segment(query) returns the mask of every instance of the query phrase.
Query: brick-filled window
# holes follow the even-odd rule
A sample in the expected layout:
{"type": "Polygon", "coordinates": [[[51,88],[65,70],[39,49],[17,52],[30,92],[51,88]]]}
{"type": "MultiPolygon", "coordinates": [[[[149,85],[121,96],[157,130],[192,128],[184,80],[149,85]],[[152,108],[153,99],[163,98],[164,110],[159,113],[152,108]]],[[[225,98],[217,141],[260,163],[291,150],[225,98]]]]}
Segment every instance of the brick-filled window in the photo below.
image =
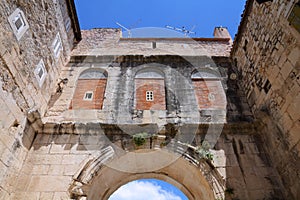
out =
{"type": "Polygon", "coordinates": [[[98,69],[92,68],[94,69],[89,69],[80,74],[79,78],[78,78],[76,87],[70,107],[70,109],[102,109],[103,105],[104,98],[106,85],[107,81],[107,77],[106,72],[100,69],[98,69]]]}
{"type": "Polygon", "coordinates": [[[220,79],[219,76],[213,73],[207,72],[198,72],[198,71],[192,74],[192,80],[196,97],[196,98],[198,105],[198,109],[202,110],[205,109],[225,109],[226,107],[226,97],[225,92],[220,79]]]}
{"type": "Polygon", "coordinates": [[[165,91],[165,85],[164,74],[158,70],[154,69],[145,69],[138,72],[135,77],[135,109],[140,110],[165,110],[166,108],[165,91]]]}

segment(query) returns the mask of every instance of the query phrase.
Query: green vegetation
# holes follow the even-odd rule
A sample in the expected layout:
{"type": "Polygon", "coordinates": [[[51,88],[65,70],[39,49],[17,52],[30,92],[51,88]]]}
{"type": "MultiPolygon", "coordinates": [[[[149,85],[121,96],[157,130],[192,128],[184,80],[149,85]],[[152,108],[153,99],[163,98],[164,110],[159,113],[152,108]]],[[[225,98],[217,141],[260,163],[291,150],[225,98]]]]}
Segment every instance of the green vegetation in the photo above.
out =
{"type": "Polygon", "coordinates": [[[209,160],[213,160],[213,154],[209,151],[210,145],[207,141],[203,141],[201,145],[197,146],[195,151],[198,155],[201,160],[203,158],[209,160]]]}
{"type": "Polygon", "coordinates": [[[133,140],[135,144],[135,145],[140,146],[144,145],[146,142],[147,137],[148,139],[148,134],[144,132],[142,133],[138,133],[133,135],[133,140]]]}
{"type": "Polygon", "coordinates": [[[162,148],[168,144],[166,143],[168,142],[164,141],[160,143],[160,148],[162,148]]]}

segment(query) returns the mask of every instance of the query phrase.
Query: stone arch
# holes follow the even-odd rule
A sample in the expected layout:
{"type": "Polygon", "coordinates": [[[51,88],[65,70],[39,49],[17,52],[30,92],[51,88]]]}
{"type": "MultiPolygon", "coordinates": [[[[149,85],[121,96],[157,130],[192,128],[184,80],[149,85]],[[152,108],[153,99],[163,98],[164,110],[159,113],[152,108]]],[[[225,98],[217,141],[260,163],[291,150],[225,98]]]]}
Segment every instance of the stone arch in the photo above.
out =
{"type": "Polygon", "coordinates": [[[138,71],[137,72],[135,76],[135,78],[159,78],[163,79],[165,77],[164,73],[160,70],[152,67],[149,67],[142,69],[138,71]]]}
{"type": "Polygon", "coordinates": [[[72,101],[71,102],[70,109],[102,109],[105,94],[105,90],[107,82],[107,78],[108,74],[107,74],[106,70],[105,70],[101,68],[90,68],[81,72],[77,80],[76,86],[72,101]]]}
{"type": "Polygon", "coordinates": [[[135,110],[166,110],[166,101],[165,80],[165,76],[164,72],[160,70],[161,64],[150,63],[152,64],[146,64],[139,67],[140,68],[136,73],[134,79],[134,106],[135,110]]]}
{"type": "Polygon", "coordinates": [[[101,68],[88,68],[90,69],[86,69],[81,72],[78,78],[79,79],[94,79],[107,78],[108,74],[107,71],[101,68]]]}
{"type": "Polygon", "coordinates": [[[211,78],[215,79],[219,79],[221,76],[219,72],[220,71],[217,71],[209,69],[200,69],[192,71],[191,76],[192,79],[211,79],[211,78]]]}
{"type": "Polygon", "coordinates": [[[214,168],[205,162],[196,165],[191,162],[191,155],[184,155],[179,157],[168,165],[160,168],[153,168],[153,161],[155,159],[157,163],[174,156],[174,154],[167,151],[149,150],[140,150],[133,152],[129,152],[118,157],[110,145],[93,155],[82,164],[84,164],[73,177],[73,181],[69,190],[72,199],[87,199],[91,200],[98,199],[108,199],[110,195],[114,193],[118,188],[125,184],[134,180],[145,178],[154,178],[162,180],[174,185],[178,188],[191,200],[208,199],[213,199],[223,197],[225,184],[220,177],[214,168]],[[158,161],[153,155],[153,152],[160,156],[158,161]],[[143,160],[135,159],[140,156],[144,157],[143,160]],[[118,168],[113,166],[122,166],[126,168],[118,168]]]}

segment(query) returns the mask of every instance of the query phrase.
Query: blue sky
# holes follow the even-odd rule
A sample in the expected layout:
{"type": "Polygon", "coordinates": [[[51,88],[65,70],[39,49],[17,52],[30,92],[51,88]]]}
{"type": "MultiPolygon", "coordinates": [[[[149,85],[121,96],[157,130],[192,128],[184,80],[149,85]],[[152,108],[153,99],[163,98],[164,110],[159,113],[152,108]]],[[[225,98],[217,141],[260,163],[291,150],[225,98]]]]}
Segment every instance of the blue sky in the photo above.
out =
{"type": "Polygon", "coordinates": [[[181,28],[183,25],[186,29],[190,29],[195,26],[194,31],[197,33],[194,35],[190,35],[190,37],[212,37],[214,28],[219,26],[228,27],[231,36],[234,37],[241,18],[241,15],[244,8],[245,0],[163,0],[150,0],[146,1],[142,0],[107,0],[103,1],[97,0],[75,0],[80,23],[81,29],[102,28],[108,27],[121,28],[115,23],[117,22],[130,29],[145,27],[159,27],[163,28],[167,25],[181,28]]]}
{"type": "Polygon", "coordinates": [[[155,179],[141,179],[139,180],[133,181],[126,184],[122,186],[110,196],[109,200],[188,200],[188,198],[178,189],[172,185],[163,181],[162,181],[155,179]]]}

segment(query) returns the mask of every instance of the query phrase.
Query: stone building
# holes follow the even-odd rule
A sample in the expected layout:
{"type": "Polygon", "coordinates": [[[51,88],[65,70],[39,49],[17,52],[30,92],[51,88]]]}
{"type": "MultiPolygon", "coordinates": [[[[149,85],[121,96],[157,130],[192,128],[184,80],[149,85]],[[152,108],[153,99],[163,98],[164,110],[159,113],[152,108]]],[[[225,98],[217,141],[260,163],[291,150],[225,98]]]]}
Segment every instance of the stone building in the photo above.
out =
{"type": "Polygon", "coordinates": [[[237,35],[232,41],[226,28],[216,27],[213,38],[123,38],[120,29],[104,29],[80,30],[73,0],[47,0],[30,4],[19,1],[5,1],[0,2],[1,34],[0,63],[1,67],[0,80],[0,131],[0,199],[106,199],[121,186],[133,180],[144,178],[157,178],[173,184],[183,191],[189,199],[300,199],[299,120],[300,57],[299,0],[247,1],[237,35]]]}

